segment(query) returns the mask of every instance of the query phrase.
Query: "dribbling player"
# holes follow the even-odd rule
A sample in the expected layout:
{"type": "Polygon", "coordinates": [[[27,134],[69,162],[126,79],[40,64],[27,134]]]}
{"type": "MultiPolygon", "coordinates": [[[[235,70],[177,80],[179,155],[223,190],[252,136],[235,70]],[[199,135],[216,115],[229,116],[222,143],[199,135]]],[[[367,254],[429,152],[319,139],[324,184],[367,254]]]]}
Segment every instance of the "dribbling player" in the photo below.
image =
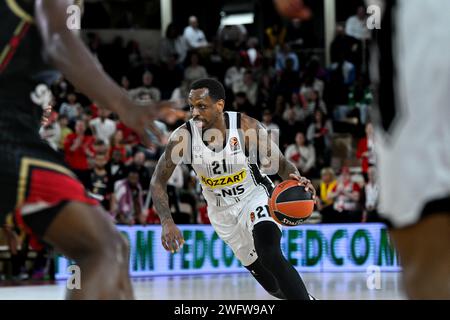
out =
{"type": "Polygon", "coordinates": [[[284,257],[280,249],[281,226],[274,221],[268,210],[268,198],[273,186],[269,178],[259,169],[257,158],[260,154],[269,155],[266,160],[270,160],[273,166],[278,162],[278,173],[283,180],[294,179],[315,195],[315,191],[309,180],[301,176],[295,167],[282,154],[265,129],[257,120],[236,112],[224,112],[225,102],[225,92],[221,83],[212,79],[201,79],[192,84],[189,99],[193,118],[177,129],[171,136],[165,152],[160,158],[152,178],[151,191],[153,200],[162,225],[162,244],[165,249],[172,252],[178,251],[184,242],[182,235],[172,219],[167,194],[167,183],[179,161],[191,165],[201,182],[203,194],[207,202],[209,219],[220,238],[233,250],[234,254],[264,288],[268,292],[277,298],[310,300],[310,297],[300,276],[294,268],[284,257]],[[257,139],[252,141],[248,132],[256,132],[257,139]]]}
{"type": "Polygon", "coordinates": [[[28,232],[38,236],[77,263],[81,271],[81,289],[68,291],[68,298],[101,299],[134,298],[128,274],[128,247],[108,216],[99,206],[97,202],[87,196],[83,186],[66,166],[61,156],[39,138],[39,130],[42,112],[51,95],[48,86],[57,74],[50,65],[58,68],[73,85],[101,106],[118,113],[124,123],[138,132],[144,140],[150,138],[145,133],[149,126],[153,126],[153,120],[166,110],[167,104],[141,106],[131,102],[126,95],[104,72],[76,34],[66,26],[67,8],[74,2],[66,0],[51,1],[43,0],[10,0],[0,1],[0,226],[4,223],[6,216],[13,213],[16,219],[28,232]]]}
{"type": "Polygon", "coordinates": [[[380,212],[392,225],[391,233],[395,245],[399,253],[406,292],[410,299],[450,299],[450,54],[450,1],[444,0],[423,1],[419,0],[390,0],[386,1],[368,1],[385,6],[380,30],[376,32],[377,45],[374,50],[372,75],[378,96],[376,118],[376,144],[380,178],[380,212]]]}

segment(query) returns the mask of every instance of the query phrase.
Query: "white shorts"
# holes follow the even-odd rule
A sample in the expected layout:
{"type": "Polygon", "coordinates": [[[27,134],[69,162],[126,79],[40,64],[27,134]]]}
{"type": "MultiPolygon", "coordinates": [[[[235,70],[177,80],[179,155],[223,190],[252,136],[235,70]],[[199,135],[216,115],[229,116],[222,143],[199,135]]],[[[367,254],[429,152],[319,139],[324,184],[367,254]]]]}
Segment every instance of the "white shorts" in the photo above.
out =
{"type": "MultiPolygon", "coordinates": [[[[426,203],[450,197],[450,22],[448,15],[450,8],[450,1],[400,0],[393,13],[394,26],[392,60],[396,70],[393,86],[394,96],[391,103],[385,103],[379,106],[381,113],[381,120],[386,120],[389,112],[396,111],[388,128],[379,126],[376,131],[375,146],[377,153],[377,163],[380,186],[380,214],[391,222],[394,227],[399,228],[418,223],[426,203]]],[[[382,77],[380,83],[382,89],[384,84],[382,77]]]]}
{"type": "Polygon", "coordinates": [[[258,187],[250,194],[240,202],[234,205],[224,208],[212,206],[208,206],[208,215],[212,225],[218,235],[225,243],[229,245],[232,250],[243,266],[248,266],[255,262],[257,257],[254,245],[253,235],[252,233],[254,225],[263,221],[269,221],[278,225],[281,231],[281,225],[276,222],[271,216],[268,209],[268,197],[266,192],[262,187],[258,187]]]}

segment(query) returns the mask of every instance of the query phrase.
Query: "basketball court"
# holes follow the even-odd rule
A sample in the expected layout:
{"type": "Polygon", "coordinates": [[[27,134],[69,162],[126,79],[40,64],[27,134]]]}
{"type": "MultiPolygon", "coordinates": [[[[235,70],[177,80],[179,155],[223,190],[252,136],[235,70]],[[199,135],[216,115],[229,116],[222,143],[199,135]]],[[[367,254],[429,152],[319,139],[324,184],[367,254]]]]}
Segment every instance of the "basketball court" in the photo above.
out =
{"type": "MultiPolygon", "coordinates": [[[[190,276],[162,276],[139,278],[132,278],[136,298],[142,300],[268,300],[275,299],[264,291],[256,282],[251,275],[244,273],[237,274],[190,276]]],[[[367,275],[363,273],[349,273],[337,272],[335,273],[303,273],[302,276],[311,294],[321,300],[396,300],[405,299],[401,286],[400,279],[401,273],[395,272],[385,272],[380,275],[380,288],[371,290],[367,287],[367,275]]],[[[44,300],[63,299],[66,285],[65,281],[59,281],[55,284],[39,285],[32,285],[26,284],[18,286],[8,286],[0,287],[0,300],[44,300]]]]}

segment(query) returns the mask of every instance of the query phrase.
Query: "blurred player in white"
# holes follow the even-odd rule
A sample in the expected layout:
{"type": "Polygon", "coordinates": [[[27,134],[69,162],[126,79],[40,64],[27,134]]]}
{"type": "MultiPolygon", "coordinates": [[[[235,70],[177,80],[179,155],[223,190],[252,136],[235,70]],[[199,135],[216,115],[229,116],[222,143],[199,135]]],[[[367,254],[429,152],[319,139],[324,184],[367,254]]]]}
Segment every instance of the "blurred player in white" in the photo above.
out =
{"type": "Polygon", "coordinates": [[[415,299],[450,299],[450,54],[450,1],[446,0],[392,0],[368,2],[382,5],[383,15],[381,29],[376,31],[377,44],[373,49],[371,75],[376,88],[377,106],[375,111],[376,135],[376,144],[380,178],[380,212],[391,224],[391,234],[399,254],[403,270],[404,284],[408,297],[415,299]]]}

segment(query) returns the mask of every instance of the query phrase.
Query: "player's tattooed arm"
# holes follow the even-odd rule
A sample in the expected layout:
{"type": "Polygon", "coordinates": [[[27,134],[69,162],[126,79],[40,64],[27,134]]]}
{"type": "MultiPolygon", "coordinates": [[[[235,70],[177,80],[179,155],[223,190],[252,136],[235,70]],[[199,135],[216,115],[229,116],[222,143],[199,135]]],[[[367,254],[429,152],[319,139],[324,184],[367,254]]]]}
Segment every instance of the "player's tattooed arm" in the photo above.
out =
{"type": "MultiPolygon", "coordinates": [[[[166,152],[166,151],[159,160],[152,178],[151,185],[151,195],[158,215],[162,223],[166,222],[166,220],[172,220],[171,212],[170,210],[167,191],[167,182],[170,178],[176,166],[170,159],[166,152]]],[[[170,146],[170,142],[168,148],[168,150],[170,146]]]]}
{"type": "Polygon", "coordinates": [[[166,250],[173,253],[177,251],[182,247],[184,240],[181,232],[175,224],[172,218],[167,191],[167,183],[176,167],[181,160],[188,144],[187,142],[189,138],[187,135],[188,133],[184,126],[182,126],[171,135],[165,151],[159,160],[151,181],[151,193],[154,205],[157,213],[160,218],[162,227],[161,238],[161,243],[166,250]]]}
{"type": "MultiPolygon", "coordinates": [[[[271,139],[271,133],[267,131],[264,125],[257,120],[242,114],[241,126],[244,132],[246,148],[250,154],[258,154],[258,158],[264,171],[271,175],[278,174],[284,180],[289,179],[290,174],[301,175],[297,169],[291,162],[286,159],[275,142],[271,139]]],[[[250,160],[256,160],[255,156],[250,160]]]]}
{"type": "Polygon", "coordinates": [[[272,140],[270,132],[268,132],[264,125],[257,120],[242,114],[241,126],[244,132],[246,148],[249,152],[251,154],[256,152],[258,154],[262,169],[268,174],[272,175],[277,174],[284,180],[293,179],[299,181],[299,184],[303,185],[315,195],[315,190],[310,180],[302,176],[297,168],[293,163],[286,159],[276,143],[272,140]],[[251,131],[256,132],[256,143],[252,143],[252,136],[251,131]],[[245,132],[251,132],[248,134],[245,132]]]}

